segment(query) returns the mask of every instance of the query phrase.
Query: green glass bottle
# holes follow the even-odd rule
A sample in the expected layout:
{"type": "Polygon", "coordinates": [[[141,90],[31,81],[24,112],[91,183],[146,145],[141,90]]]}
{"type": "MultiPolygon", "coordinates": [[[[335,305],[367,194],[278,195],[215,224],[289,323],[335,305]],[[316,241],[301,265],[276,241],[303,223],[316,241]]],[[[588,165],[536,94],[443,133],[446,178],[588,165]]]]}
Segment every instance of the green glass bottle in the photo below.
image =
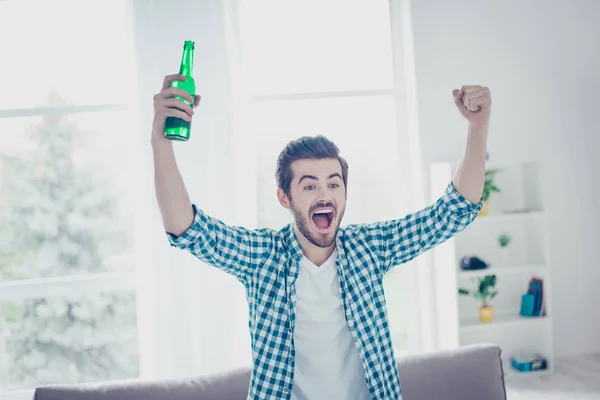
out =
{"type": "MultiPolygon", "coordinates": [[[[195,43],[189,40],[184,42],[184,44],[179,73],[187,78],[185,81],[173,81],[170,86],[179,88],[188,92],[193,98],[195,97],[196,87],[193,76],[194,54],[195,43]]],[[[165,123],[165,130],[164,134],[167,139],[181,141],[186,141],[190,138],[191,122],[175,117],[167,117],[165,123]]],[[[176,95],[177,99],[193,106],[190,102],[176,95]]]]}

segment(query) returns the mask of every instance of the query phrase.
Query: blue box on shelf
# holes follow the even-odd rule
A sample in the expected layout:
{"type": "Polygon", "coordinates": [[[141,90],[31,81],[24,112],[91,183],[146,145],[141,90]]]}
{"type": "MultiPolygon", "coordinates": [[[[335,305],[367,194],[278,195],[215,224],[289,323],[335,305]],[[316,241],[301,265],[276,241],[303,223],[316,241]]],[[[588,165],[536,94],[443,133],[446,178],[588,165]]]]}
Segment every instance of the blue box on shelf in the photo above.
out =
{"type": "Polygon", "coordinates": [[[543,370],[547,369],[548,365],[547,360],[544,356],[538,353],[533,353],[529,354],[524,354],[514,355],[510,357],[511,366],[516,370],[522,372],[531,372],[543,370]]]}

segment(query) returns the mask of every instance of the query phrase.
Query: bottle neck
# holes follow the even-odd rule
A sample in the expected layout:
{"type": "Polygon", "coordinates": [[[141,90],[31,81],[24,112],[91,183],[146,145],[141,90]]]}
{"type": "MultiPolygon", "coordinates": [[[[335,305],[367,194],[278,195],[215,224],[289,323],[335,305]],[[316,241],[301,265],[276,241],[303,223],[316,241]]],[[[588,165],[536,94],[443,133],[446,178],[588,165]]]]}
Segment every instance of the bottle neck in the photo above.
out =
{"type": "Polygon", "coordinates": [[[183,51],[179,74],[186,76],[190,76],[192,75],[194,59],[194,48],[191,46],[186,46],[183,51]]]}

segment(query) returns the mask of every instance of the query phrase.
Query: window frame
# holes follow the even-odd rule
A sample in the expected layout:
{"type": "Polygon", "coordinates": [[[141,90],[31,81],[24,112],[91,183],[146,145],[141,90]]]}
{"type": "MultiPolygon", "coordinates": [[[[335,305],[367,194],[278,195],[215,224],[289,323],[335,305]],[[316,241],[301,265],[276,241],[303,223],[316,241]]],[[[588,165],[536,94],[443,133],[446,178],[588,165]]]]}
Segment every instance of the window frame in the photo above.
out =
{"type": "MultiPolygon", "coordinates": [[[[424,186],[425,178],[421,170],[420,154],[414,150],[419,149],[418,126],[416,104],[416,95],[415,68],[410,0],[388,0],[391,43],[392,87],[388,88],[291,93],[249,95],[247,100],[249,104],[314,99],[339,98],[348,98],[370,96],[391,96],[395,104],[394,114],[396,125],[396,132],[400,143],[406,143],[398,149],[401,159],[406,160],[405,165],[409,172],[411,191],[408,207],[413,210],[427,206],[428,202],[424,195],[424,186]]],[[[396,350],[398,354],[409,353],[431,348],[437,339],[435,328],[435,312],[427,295],[431,288],[431,272],[428,266],[427,257],[422,257],[402,266],[405,271],[393,270],[385,277],[389,281],[400,281],[408,277],[409,283],[405,285],[406,297],[411,299],[419,311],[406,316],[408,328],[404,333],[408,351],[396,350]]],[[[261,142],[264,137],[253,138],[261,142]]]]}
{"type": "MultiPolygon", "coordinates": [[[[0,302],[13,302],[30,300],[38,298],[56,298],[63,297],[66,292],[71,296],[80,296],[95,295],[103,293],[130,291],[137,295],[136,272],[135,269],[125,272],[112,272],[86,273],[39,278],[31,278],[0,281],[0,302]]],[[[78,105],[51,107],[39,107],[12,109],[0,109],[0,119],[6,119],[24,117],[68,116],[82,113],[99,112],[121,112],[130,110],[132,108],[123,103],[108,103],[104,104],[78,105]]],[[[3,399],[12,400],[31,399],[36,388],[28,388],[2,392],[0,394],[3,399]]]]}
{"type": "MultiPolygon", "coordinates": [[[[414,108],[414,83],[407,83],[414,74],[412,60],[406,61],[404,54],[412,52],[412,44],[410,15],[410,5],[408,0],[389,0],[390,12],[390,25],[393,78],[391,87],[386,89],[329,91],[323,92],[277,94],[250,96],[247,100],[252,103],[293,100],[392,95],[396,105],[395,112],[397,132],[401,142],[410,144],[404,149],[400,149],[402,156],[406,156],[411,167],[416,167],[421,162],[410,151],[414,146],[417,129],[414,108]]],[[[17,301],[43,297],[61,296],[67,288],[71,293],[92,294],[130,290],[139,295],[139,288],[136,284],[136,270],[129,272],[110,272],[18,280],[0,282],[0,301],[17,301]]],[[[53,115],[71,115],[79,113],[120,111],[129,111],[133,108],[123,103],[100,104],[10,109],[0,109],[0,118],[33,117],[53,115]]],[[[408,341],[410,349],[421,349],[424,343],[433,340],[434,332],[427,337],[422,337],[421,332],[427,332],[433,321],[433,316],[421,311],[412,315],[409,323],[415,326],[408,333],[408,341]]],[[[426,280],[430,279],[427,271],[422,271],[420,267],[414,274],[414,283],[407,285],[410,292],[406,294],[413,299],[418,307],[422,308],[419,294],[426,280]]],[[[0,392],[0,397],[7,400],[28,400],[32,398],[35,388],[0,392]]],[[[411,172],[411,184],[415,183],[417,193],[422,193],[423,179],[418,169],[411,172]]],[[[411,203],[411,207],[425,205],[426,201],[422,195],[418,194],[411,203]]],[[[140,348],[140,365],[144,359],[143,348],[140,348]]],[[[392,271],[391,276],[394,280],[396,272],[392,271]]]]}
{"type": "MultiPolygon", "coordinates": [[[[132,292],[137,299],[140,295],[139,274],[139,267],[137,263],[133,268],[126,271],[119,271],[95,272],[39,278],[29,278],[0,281],[0,302],[26,301],[38,298],[63,298],[66,292],[71,296],[92,296],[105,293],[126,292],[132,292]]],[[[0,119],[7,119],[28,117],[69,116],[80,114],[101,113],[138,112],[137,101],[127,100],[138,93],[137,83],[134,83],[127,91],[126,101],[90,103],[86,102],[57,106],[42,106],[11,108],[0,108],[0,119]]],[[[127,46],[131,51],[135,50],[135,33],[134,24],[135,20],[133,0],[115,0],[123,3],[124,10],[127,23],[125,40],[127,46]]],[[[34,396],[35,388],[20,389],[4,391],[0,388],[0,398],[4,400],[30,400],[34,396]]],[[[136,237],[132,244],[132,252],[134,259],[139,262],[139,244],[136,237]]],[[[144,348],[140,346],[139,363],[140,376],[131,379],[142,379],[143,369],[144,356],[142,352],[144,348]]],[[[135,312],[138,317],[136,324],[137,335],[140,339],[139,329],[142,324],[139,319],[140,309],[136,304],[135,312]]],[[[134,72],[137,60],[133,59],[125,69],[126,72],[134,72]]],[[[116,380],[108,380],[104,382],[111,382],[116,380]]],[[[5,339],[0,336],[0,340],[5,339]]]]}

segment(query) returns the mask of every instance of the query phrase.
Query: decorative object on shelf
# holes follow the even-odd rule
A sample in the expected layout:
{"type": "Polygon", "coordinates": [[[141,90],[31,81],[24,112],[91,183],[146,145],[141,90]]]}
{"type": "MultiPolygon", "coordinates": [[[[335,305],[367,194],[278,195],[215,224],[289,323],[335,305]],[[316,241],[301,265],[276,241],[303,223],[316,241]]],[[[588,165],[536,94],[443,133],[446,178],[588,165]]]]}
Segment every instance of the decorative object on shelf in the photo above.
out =
{"type": "Polygon", "coordinates": [[[460,287],[458,290],[459,295],[469,295],[476,299],[481,301],[482,305],[479,309],[479,318],[481,322],[488,323],[493,321],[494,313],[493,306],[490,305],[490,301],[499,293],[495,290],[496,280],[496,275],[486,275],[486,276],[477,278],[478,280],[478,286],[477,290],[468,290],[460,287]]]}
{"type": "Polygon", "coordinates": [[[534,315],[535,303],[535,295],[528,293],[526,293],[522,295],[521,301],[520,316],[525,317],[533,317],[534,315]]]}
{"type": "Polygon", "coordinates": [[[524,317],[538,317],[546,315],[543,292],[543,281],[541,278],[533,276],[529,283],[527,293],[523,294],[521,300],[521,304],[520,315],[524,317]]]}
{"type": "Polygon", "coordinates": [[[511,240],[511,236],[507,234],[501,234],[498,238],[498,242],[500,246],[501,249],[502,261],[505,266],[508,265],[508,245],[510,244],[511,240]]]}
{"type": "Polygon", "coordinates": [[[537,353],[526,353],[522,354],[516,354],[510,357],[511,366],[516,370],[520,372],[533,372],[547,369],[548,365],[547,359],[541,354],[537,353]]]}
{"type": "Polygon", "coordinates": [[[466,256],[461,259],[460,264],[460,268],[465,271],[478,270],[480,270],[488,268],[488,264],[479,258],[474,256],[468,257],[470,256],[466,256]]]}
{"type": "Polygon", "coordinates": [[[489,200],[491,193],[496,192],[502,192],[494,183],[494,179],[496,174],[502,170],[498,169],[490,169],[485,171],[485,178],[483,191],[482,195],[483,207],[478,214],[478,216],[486,216],[488,213],[488,206],[489,200]]]}

